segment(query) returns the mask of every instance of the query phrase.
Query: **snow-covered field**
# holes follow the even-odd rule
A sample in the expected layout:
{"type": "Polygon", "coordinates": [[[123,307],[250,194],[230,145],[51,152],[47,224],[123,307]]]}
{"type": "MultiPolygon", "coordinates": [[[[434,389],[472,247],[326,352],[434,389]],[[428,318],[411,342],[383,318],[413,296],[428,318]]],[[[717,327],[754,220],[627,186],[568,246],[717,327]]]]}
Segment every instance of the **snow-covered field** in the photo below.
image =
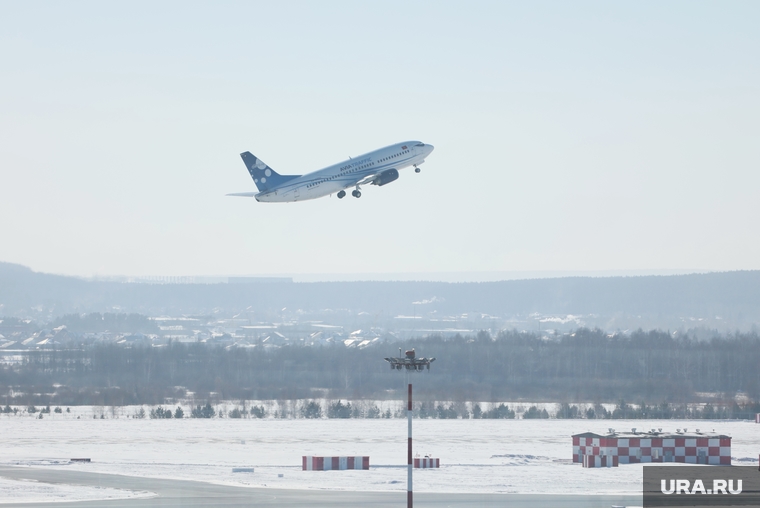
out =
{"type": "MultiPolygon", "coordinates": [[[[332,489],[382,491],[406,489],[406,447],[407,423],[405,419],[290,420],[274,419],[95,419],[62,414],[40,418],[0,415],[2,453],[0,464],[56,468],[147,477],[195,480],[234,485],[294,489],[332,489]],[[301,455],[370,455],[370,471],[301,471],[301,455]],[[68,458],[92,458],[92,463],[68,464],[68,458]],[[236,467],[255,467],[255,473],[232,473],[236,467]]],[[[459,420],[414,419],[414,453],[441,458],[440,470],[415,470],[414,487],[417,492],[535,493],[576,494],[641,493],[642,465],[628,465],[607,469],[585,469],[571,462],[571,435],[589,430],[602,433],[612,426],[618,430],[660,428],[669,432],[682,427],[714,430],[733,437],[732,452],[734,465],[756,465],[760,444],[760,425],[747,421],[619,420],[459,420]]],[[[42,496],[83,499],[136,495],[128,492],[95,492],[82,488],[58,487],[59,492],[43,493],[40,486],[8,480],[0,481],[0,500],[38,499],[42,496]]]]}
{"type": "Polygon", "coordinates": [[[119,499],[141,497],[152,497],[150,492],[137,492],[118,489],[44,483],[31,480],[13,480],[0,477],[0,503],[21,503],[66,501],[77,500],[81,501],[119,499]]]}

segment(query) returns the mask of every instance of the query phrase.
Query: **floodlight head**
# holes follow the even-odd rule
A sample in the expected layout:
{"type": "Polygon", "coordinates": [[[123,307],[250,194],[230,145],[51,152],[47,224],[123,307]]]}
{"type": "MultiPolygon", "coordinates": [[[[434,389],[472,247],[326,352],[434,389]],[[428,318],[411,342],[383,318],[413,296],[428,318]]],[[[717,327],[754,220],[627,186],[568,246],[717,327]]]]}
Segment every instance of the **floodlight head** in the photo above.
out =
{"type": "Polygon", "coordinates": [[[390,364],[391,370],[402,370],[402,368],[408,371],[417,371],[430,370],[430,364],[436,359],[434,358],[416,357],[415,349],[407,350],[403,356],[401,356],[402,349],[400,347],[399,350],[400,356],[384,358],[390,364]]]}

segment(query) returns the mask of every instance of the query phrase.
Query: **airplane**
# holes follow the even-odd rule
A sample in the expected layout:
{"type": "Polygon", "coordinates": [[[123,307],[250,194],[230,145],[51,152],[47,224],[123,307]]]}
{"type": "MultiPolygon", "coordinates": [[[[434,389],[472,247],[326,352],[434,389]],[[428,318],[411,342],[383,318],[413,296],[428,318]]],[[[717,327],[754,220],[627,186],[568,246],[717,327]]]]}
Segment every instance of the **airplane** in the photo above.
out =
{"type": "Polygon", "coordinates": [[[253,197],[260,202],[292,202],[310,200],[337,193],[337,197],[341,199],[347,195],[345,189],[353,187],[352,195],[356,198],[361,197],[361,185],[371,185],[383,186],[399,178],[399,169],[414,166],[416,174],[420,172],[419,166],[434,149],[432,145],[416,141],[406,141],[385,147],[331,166],[303,175],[280,175],[262,161],[249,152],[240,153],[241,157],[259,192],[232,193],[227,196],[253,197]]]}

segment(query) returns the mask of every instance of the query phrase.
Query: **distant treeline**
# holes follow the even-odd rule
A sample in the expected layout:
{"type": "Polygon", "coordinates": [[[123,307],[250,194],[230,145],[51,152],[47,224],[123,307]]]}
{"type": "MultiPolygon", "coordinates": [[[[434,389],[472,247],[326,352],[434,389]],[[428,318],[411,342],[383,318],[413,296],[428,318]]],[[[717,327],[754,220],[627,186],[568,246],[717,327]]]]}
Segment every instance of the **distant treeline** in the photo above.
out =
{"type": "Polygon", "coordinates": [[[580,329],[571,335],[543,338],[535,334],[510,331],[492,337],[483,331],[476,336],[450,338],[430,337],[409,342],[375,345],[363,349],[349,348],[342,344],[318,347],[290,346],[279,348],[225,348],[200,344],[171,343],[163,347],[96,344],[78,349],[26,351],[21,362],[0,367],[0,403],[55,405],[93,404],[100,405],[157,404],[192,393],[195,400],[288,400],[322,398],[360,400],[403,398],[405,394],[404,373],[392,371],[382,357],[398,355],[398,348],[416,348],[418,356],[437,357],[430,371],[410,374],[419,401],[556,401],[596,403],[625,400],[657,407],[664,402],[678,406],[695,401],[710,401],[716,409],[732,406],[736,394],[741,391],[749,400],[760,400],[760,337],[756,334],[738,334],[702,341],[658,331],[610,335],[598,330],[580,329]]]}
{"type": "MultiPolygon", "coordinates": [[[[572,405],[565,403],[552,405],[557,409],[550,412],[533,404],[527,409],[521,405],[510,407],[504,403],[496,404],[484,403],[484,410],[479,402],[423,402],[413,403],[413,417],[424,419],[602,419],[621,420],[644,419],[651,420],[686,419],[690,420],[753,419],[756,413],[760,413],[760,402],[741,404],[734,402],[721,407],[709,404],[677,404],[663,403],[651,406],[643,403],[632,405],[621,400],[611,411],[600,405],[572,405]],[[518,416],[516,409],[523,411],[518,416]]],[[[125,417],[140,419],[224,418],[237,419],[260,419],[269,417],[283,419],[376,419],[407,418],[406,405],[403,401],[398,401],[394,408],[387,407],[384,411],[373,401],[359,401],[279,400],[276,405],[271,401],[261,405],[246,405],[246,401],[241,401],[230,410],[226,401],[215,408],[208,400],[205,405],[197,404],[187,414],[179,404],[174,410],[160,405],[147,410],[142,406],[125,417]]],[[[64,412],[60,405],[52,411],[50,405],[40,409],[31,404],[25,408],[5,405],[0,413],[35,417],[41,419],[47,414],[64,412]]],[[[100,406],[100,419],[107,419],[109,413],[104,406],[100,406]]],[[[117,406],[111,406],[110,418],[118,417],[114,411],[117,406]]],[[[97,411],[93,411],[93,418],[97,418],[97,411]]],[[[71,412],[68,406],[65,413],[71,412]]]]}

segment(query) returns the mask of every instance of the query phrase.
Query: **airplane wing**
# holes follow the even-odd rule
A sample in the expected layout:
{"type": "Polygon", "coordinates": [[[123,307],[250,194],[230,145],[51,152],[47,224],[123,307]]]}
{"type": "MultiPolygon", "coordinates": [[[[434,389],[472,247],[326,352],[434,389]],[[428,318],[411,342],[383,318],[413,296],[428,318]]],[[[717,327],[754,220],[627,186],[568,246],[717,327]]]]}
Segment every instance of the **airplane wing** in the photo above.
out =
{"type": "Polygon", "coordinates": [[[230,196],[247,197],[253,197],[258,193],[254,192],[243,192],[241,193],[230,193],[226,194],[226,196],[230,196]]]}
{"type": "Polygon", "coordinates": [[[366,185],[372,183],[372,181],[382,172],[379,172],[372,174],[365,177],[361,180],[357,182],[352,184],[351,186],[358,185],[366,185]]]}
{"type": "Polygon", "coordinates": [[[345,188],[356,186],[368,185],[371,184],[381,186],[396,180],[399,176],[398,170],[394,168],[387,168],[380,171],[378,171],[369,175],[364,175],[361,179],[346,186],[345,188]]]}

